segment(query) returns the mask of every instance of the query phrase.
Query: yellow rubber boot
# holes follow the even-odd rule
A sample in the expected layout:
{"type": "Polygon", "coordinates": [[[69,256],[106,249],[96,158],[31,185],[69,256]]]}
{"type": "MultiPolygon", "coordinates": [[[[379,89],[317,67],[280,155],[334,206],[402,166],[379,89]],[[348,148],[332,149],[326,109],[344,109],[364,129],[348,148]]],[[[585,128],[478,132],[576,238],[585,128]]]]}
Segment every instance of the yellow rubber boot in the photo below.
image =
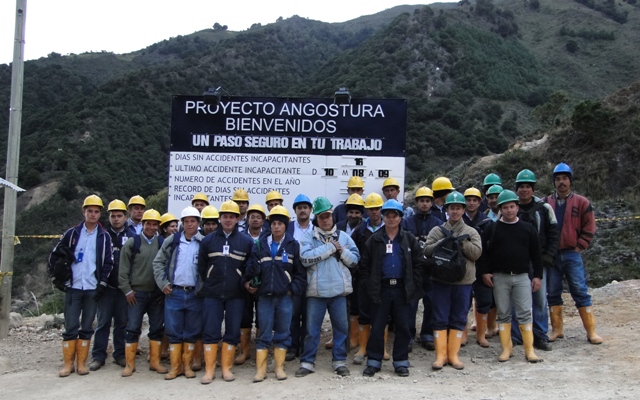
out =
{"type": "Polygon", "coordinates": [[[222,376],[225,381],[230,382],[235,380],[235,377],[231,370],[233,363],[234,355],[235,357],[236,346],[223,342],[221,352],[221,362],[222,376]]]}
{"type": "Polygon", "coordinates": [[[183,344],[169,344],[169,353],[171,365],[171,370],[165,376],[164,380],[172,380],[179,376],[183,374],[183,344]]]}
{"type": "Polygon", "coordinates": [[[385,328],[384,335],[384,349],[383,360],[389,360],[391,357],[389,353],[387,351],[388,331],[388,324],[385,328]]]}
{"type": "Polygon", "coordinates": [[[438,370],[442,369],[447,362],[448,339],[447,334],[447,330],[441,330],[439,331],[434,331],[434,343],[435,347],[436,359],[432,365],[432,370],[438,370]]]}
{"type": "Polygon", "coordinates": [[[246,361],[250,359],[250,354],[251,332],[251,328],[241,328],[240,345],[240,354],[235,358],[234,363],[236,365],[243,365],[246,361]]]}
{"type": "Polygon", "coordinates": [[[595,332],[596,322],[595,317],[592,311],[591,305],[586,307],[582,307],[578,309],[581,318],[585,329],[587,333],[587,338],[590,343],[595,344],[601,344],[604,340],[595,332]]]}
{"type": "Polygon", "coordinates": [[[203,347],[202,340],[200,339],[195,342],[195,344],[191,365],[191,370],[194,371],[199,371],[202,369],[203,351],[203,347]]]}
{"type": "Polygon", "coordinates": [[[486,331],[488,314],[482,314],[478,313],[476,316],[476,341],[479,346],[486,348],[490,347],[489,343],[486,339],[486,331]]]}
{"type": "Polygon", "coordinates": [[[495,307],[491,308],[487,317],[487,331],[486,338],[491,338],[499,333],[498,327],[497,324],[497,309],[498,308],[495,307]]]}
{"type": "Polygon", "coordinates": [[[350,346],[349,349],[351,350],[356,348],[359,344],[359,331],[358,316],[350,316],[349,333],[350,342],[350,346]]]}
{"type": "Polygon", "coordinates": [[[204,344],[203,347],[205,366],[205,375],[201,379],[201,384],[209,384],[215,379],[215,375],[216,361],[218,350],[218,344],[204,344]]]}
{"type": "Polygon", "coordinates": [[[357,352],[354,356],[353,363],[357,365],[363,364],[366,357],[366,349],[370,334],[371,325],[359,325],[358,334],[359,347],[357,352]]]}
{"type": "Polygon", "coordinates": [[[256,373],[253,379],[254,383],[262,382],[266,377],[267,371],[266,373],[267,365],[268,349],[256,349],[256,373]]]}
{"type": "Polygon", "coordinates": [[[466,324],[465,327],[463,331],[460,332],[462,332],[461,341],[461,346],[466,346],[468,342],[468,328],[466,324]]]}
{"type": "Polygon", "coordinates": [[[562,312],[563,308],[562,304],[557,306],[553,306],[549,307],[550,312],[550,317],[552,328],[552,332],[549,336],[549,342],[552,342],[560,338],[564,338],[563,327],[563,317],[562,312]]]}
{"type": "Polygon", "coordinates": [[[62,341],[63,362],[64,360],[63,368],[59,372],[59,377],[66,377],[74,372],[74,364],[76,356],[76,345],[77,340],[70,340],[66,341],[62,341]]]}
{"type": "Polygon", "coordinates": [[[275,372],[277,380],[286,380],[287,376],[284,370],[285,359],[287,348],[277,348],[277,346],[274,350],[275,368],[275,372]]]}
{"type": "Polygon", "coordinates": [[[166,374],[169,372],[167,368],[162,365],[160,361],[160,355],[161,341],[149,340],[149,363],[150,361],[149,369],[156,372],[160,374],[166,374]]]}
{"type": "Polygon", "coordinates": [[[458,355],[461,345],[463,338],[463,332],[465,331],[460,331],[451,329],[448,336],[447,351],[448,363],[455,369],[460,370],[464,369],[464,364],[459,360],[458,355]]]}
{"type": "Polygon", "coordinates": [[[542,362],[543,360],[536,355],[534,351],[533,341],[534,341],[532,328],[532,324],[520,324],[519,327],[522,337],[526,360],[532,363],[542,362]]]}
{"type": "Polygon", "coordinates": [[[89,350],[90,344],[90,340],[76,340],[76,356],[77,358],[76,367],[78,375],[85,375],[89,374],[89,369],[87,368],[86,361],[88,357],[89,350]]]}
{"type": "Polygon", "coordinates": [[[134,343],[125,343],[125,351],[126,365],[121,374],[122,377],[128,377],[132,375],[135,370],[135,359],[137,352],[138,342],[134,343]]]}
{"type": "Polygon", "coordinates": [[[182,354],[182,362],[184,370],[184,374],[186,378],[195,378],[196,374],[191,367],[194,351],[195,353],[195,343],[183,343],[182,354]]]}
{"type": "Polygon", "coordinates": [[[499,335],[502,348],[502,353],[498,356],[498,361],[503,362],[508,361],[513,354],[513,344],[511,338],[511,323],[506,323],[504,324],[499,324],[499,335]]]}

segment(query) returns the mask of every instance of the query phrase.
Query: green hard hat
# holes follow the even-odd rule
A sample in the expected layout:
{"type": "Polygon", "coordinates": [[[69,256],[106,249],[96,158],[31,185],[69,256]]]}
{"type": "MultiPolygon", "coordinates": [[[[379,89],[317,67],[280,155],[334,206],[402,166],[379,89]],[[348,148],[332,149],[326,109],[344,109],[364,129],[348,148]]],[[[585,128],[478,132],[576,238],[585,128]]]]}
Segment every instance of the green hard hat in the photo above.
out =
{"type": "Polygon", "coordinates": [[[524,169],[518,173],[516,179],[515,183],[536,183],[537,181],[535,175],[532,171],[527,169],[524,169]]]}
{"type": "Polygon", "coordinates": [[[514,202],[518,203],[519,199],[515,192],[514,192],[510,190],[504,190],[499,194],[498,199],[498,206],[500,206],[505,203],[510,202],[514,202]]]}
{"type": "Polygon", "coordinates": [[[502,186],[498,185],[493,185],[487,190],[486,194],[489,195],[495,194],[499,194],[504,190],[502,186]]]}
{"type": "Polygon", "coordinates": [[[484,179],[483,186],[500,185],[502,185],[501,179],[498,175],[494,173],[489,173],[484,179]]]}
{"type": "Polygon", "coordinates": [[[447,206],[453,204],[460,204],[464,206],[466,206],[466,202],[465,198],[463,194],[457,191],[456,191],[449,193],[446,197],[444,205],[447,206]]]}
{"type": "Polygon", "coordinates": [[[313,212],[316,216],[321,214],[327,211],[330,211],[333,207],[331,203],[327,198],[323,197],[317,197],[313,202],[313,212]]]}

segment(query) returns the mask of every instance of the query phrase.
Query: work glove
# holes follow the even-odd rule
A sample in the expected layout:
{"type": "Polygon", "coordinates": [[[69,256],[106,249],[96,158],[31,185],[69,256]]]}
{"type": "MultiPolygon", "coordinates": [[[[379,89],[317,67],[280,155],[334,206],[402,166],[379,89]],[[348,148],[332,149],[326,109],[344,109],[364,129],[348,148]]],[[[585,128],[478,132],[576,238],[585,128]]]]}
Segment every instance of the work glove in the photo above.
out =
{"type": "Polygon", "coordinates": [[[553,256],[548,254],[544,254],[542,257],[543,263],[544,266],[548,267],[553,266],[554,262],[554,258],[553,256]]]}

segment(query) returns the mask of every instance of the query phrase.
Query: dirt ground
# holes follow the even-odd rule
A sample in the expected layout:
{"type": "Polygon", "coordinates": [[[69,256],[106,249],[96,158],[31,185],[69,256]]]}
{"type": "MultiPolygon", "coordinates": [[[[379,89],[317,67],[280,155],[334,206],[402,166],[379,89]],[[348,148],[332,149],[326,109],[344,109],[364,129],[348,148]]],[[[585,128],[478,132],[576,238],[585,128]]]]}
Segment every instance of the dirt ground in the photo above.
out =
{"type": "MultiPolygon", "coordinates": [[[[227,383],[221,379],[219,367],[215,381],[209,385],[200,385],[199,380],[203,373],[198,371],[196,379],[179,378],[172,381],[163,381],[163,376],[147,370],[146,353],[137,358],[138,371],[130,378],[120,377],[121,368],[110,362],[100,370],[85,376],[74,374],[66,378],[58,378],[57,373],[62,364],[60,336],[58,331],[30,332],[12,330],[9,338],[0,342],[0,391],[2,399],[82,398],[95,400],[116,398],[141,400],[145,399],[200,398],[207,396],[228,399],[342,399],[346,398],[379,399],[399,398],[406,399],[454,398],[487,399],[563,399],[636,399],[640,397],[640,352],[638,306],[640,299],[640,281],[624,281],[593,290],[594,311],[598,322],[598,333],[605,339],[602,345],[589,345],[577,312],[570,297],[565,293],[565,338],[554,342],[552,352],[536,352],[545,359],[543,363],[530,364],[525,361],[522,346],[515,347],[515,355],[508,363],[497,362],[500,345],[497,337],[490,339],[492,348],[484,349],[475,344],[475,333],[470,332],[468,345],[461,350],[460,358],[465,364],[464,370],[457,371],[449,367],[437,372],[430,370],[435,354],[416,345],[410,355],[411,375],[407,378],[396,377],[390,362],[385,362],[382,371],[373,378],[363,378],[363,366],[349,365],[352,375],[343,379],[333,374],[330,367],[330,350],[319,349],[316,373],[301,379],[293,376],[299,365],[298,360],[286,363],[289,380],[277,381],[273,373],[262,383],[251,383],[256,368],[253,359],[242,366],[234,366],[236,381],[227,383]]],[[[326,331],[323,340],[331,334],[326,331]]]]}

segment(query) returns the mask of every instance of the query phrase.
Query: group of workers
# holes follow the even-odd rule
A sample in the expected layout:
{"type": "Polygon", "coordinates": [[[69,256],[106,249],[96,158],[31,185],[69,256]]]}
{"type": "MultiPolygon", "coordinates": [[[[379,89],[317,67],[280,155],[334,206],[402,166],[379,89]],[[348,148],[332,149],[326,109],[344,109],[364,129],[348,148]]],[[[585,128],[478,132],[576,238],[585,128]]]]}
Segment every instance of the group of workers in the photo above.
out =
{"type": "Polygon", "coordinates": [[[99,223],[103,207],[102,198],[90,194],[82,203],[84,222],[67,230],[50,255],[49,271],[55,285],[65,292],[63,347],[63,364],[59,377],[99,370],[106,363],[108,342],[112,335],[114,362],[121,366],[123,378],[134,374],[144,314],[148,314],[149,367],[169,380],[182,376],[193,379],[203,367],[202,385],[213,382],[218,361],[223,381],[234,381],[232,367],[250,360],[252,330],[255,326],[255,382],[264,381],[270,368],[278,380],[286,380],[285,362],[300,358],[296,378],[315,372],[322,324],[328,311],[333,338],[324,345],[332,351],[331,367],[338,376],[350,376],[347,357],[355,348],[352,364],[366,364],[362,374],[372,378],[389,358],[397,376],[409,376],[409,355],[416,340],[428,350],[435,350],[434,371],[446,367],[465,368],[457,353],[467,343],[468,315],[473,308],[477,345],[489,348],[488,337],[499,335],[502,351],[497,360],[505,363],[513,354],[513,343],[522,344],[527,362],[542,362],[533,349],[551,351],[551,342],[564,337],[562,313],[563,277],[567,282],[591,344],[603,343],[595,328],[595,320],[581,253],[589,247],[596,230],[593,210],[587,198],[572,192],[573,170],[562,162],[553,171],[554,193],[542,199],[534,196],[536,178],[532,170],[522,170],[515,179],[515,191],[504,189],[499,175],[487,174],[481,189],[469,188],[460,194],[447,177],[440,177],[414,193],[415,209],[396,200],[401,187],[393,177],[383,181],[383,197],[376,192],[364,196],[364,180],[355,176],[347,181],[348,199],[335,207],[327,198],[298,195],[291,206],[296,218],[292,218],[279,191],[266,194],[266,209],[259,203],[251,204],[246,190],[237,189],[231,199],[214,208],[205,194],[197,193],[179,217],[147,208],[144,198],[133,195],[128,203],[115,199],[107,205],[108,224],[99,223]],[[454,282],[434,272],[442,266],[438,254],[448,237],[456,238],[465,270],[454,282]],[[418,333],[416,317],[420,298],[423,302],[422,324],[418,333]],[[392,354],[385,350],[389,328],[394,330],[392,354]],[[170,370],[160,362],[165,352],[170,360],[170,370]],[[92,362],[86,366],[92,337],[92,362]]]}

